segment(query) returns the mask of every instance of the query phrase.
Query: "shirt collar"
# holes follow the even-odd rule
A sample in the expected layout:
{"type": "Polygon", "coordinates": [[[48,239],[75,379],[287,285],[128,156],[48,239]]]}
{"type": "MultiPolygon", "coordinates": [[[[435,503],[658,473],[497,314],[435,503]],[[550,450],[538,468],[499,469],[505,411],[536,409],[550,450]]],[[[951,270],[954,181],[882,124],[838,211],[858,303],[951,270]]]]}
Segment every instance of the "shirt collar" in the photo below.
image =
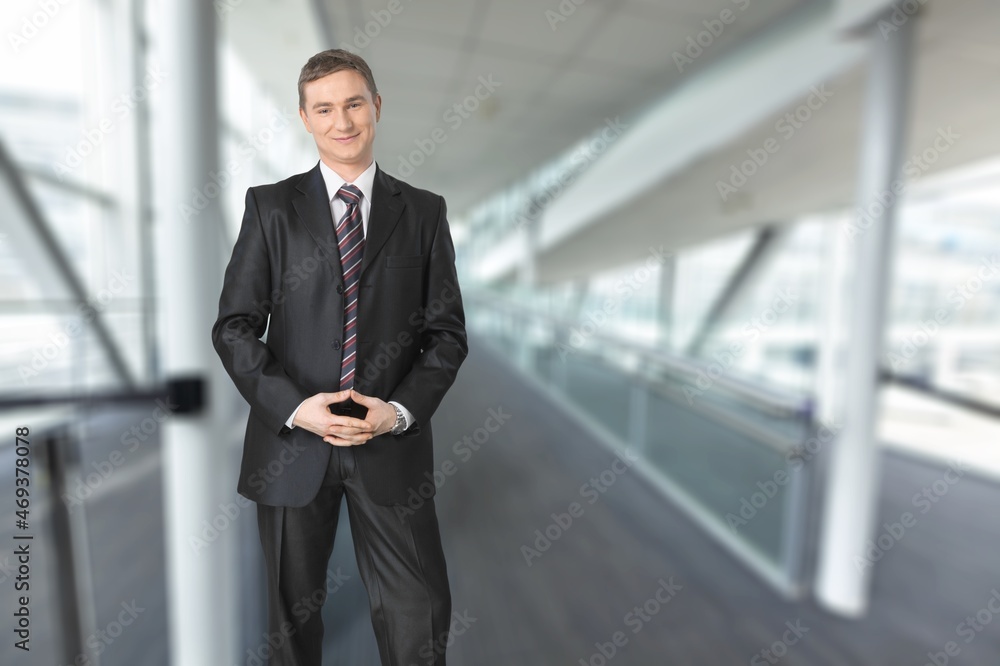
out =
{"type": "MultiPolygon", "coordinates": [[[[342,177],[320,160],[320,169],[325,182],[328,194],[328,200],[332,202],[337,193],[346,181],[342,177]]],[[[368,168],[357,177],[352,184],[360,189],[365,199],[370,203],[372,200],[373,183],[376,170],[376,163],[374,158],[368,168]]]]}

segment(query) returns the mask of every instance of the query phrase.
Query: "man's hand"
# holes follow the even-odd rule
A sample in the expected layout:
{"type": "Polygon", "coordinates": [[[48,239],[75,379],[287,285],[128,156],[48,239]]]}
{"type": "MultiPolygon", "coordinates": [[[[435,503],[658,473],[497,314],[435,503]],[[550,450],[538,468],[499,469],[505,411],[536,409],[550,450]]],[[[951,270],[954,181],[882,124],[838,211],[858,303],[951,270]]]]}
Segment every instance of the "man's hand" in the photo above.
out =
{"type": "MultiPolygon", "coordinates": [[[[365,420],[330,413],[328,406],[334,403],[342,402],[352,397],[352,390],[347,390],[333,393],[319,393],[305,400],[297,411],[293,424],[319,435],[328,443],[339,446],[351,446],[365,443],[375,435],[373,424],[369,420],[373,418],[372,409],[369,402],[369,412],[365,420]]],[[[391,405],[383,402],[393,414],[392,418],[395,422],[395,412],[391,405]]],[[[355,393],[355,402],[362,404],[355,393]]],[[[371,401],[376,399],[366,398],[371,401]]]]}
{"type": "Polygon", "coordinates": [[[363,395],[352,389],[349,396],[355,402],[368,408],[365,421],[370,424],[372,431],[371,437],[380,435],[390,431],[396,422],[396,411],[394,406],[376,397],[363,395]]]}

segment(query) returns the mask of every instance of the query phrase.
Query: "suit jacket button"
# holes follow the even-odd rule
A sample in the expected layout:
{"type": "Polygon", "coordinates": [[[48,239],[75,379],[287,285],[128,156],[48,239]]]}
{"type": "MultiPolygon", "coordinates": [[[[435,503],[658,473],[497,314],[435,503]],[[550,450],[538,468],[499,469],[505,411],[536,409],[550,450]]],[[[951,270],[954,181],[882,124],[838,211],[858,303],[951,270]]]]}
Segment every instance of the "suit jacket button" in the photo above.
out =
{"type": "Polygon", "coordinates": [[[332,343],[332,347],[335,349],[339,349],[341,348],[341,344],[340,340],[334,340],[332,343]]]}
{"type": "Polygon", "coordinates": [[[336,290],[338,294],[342,294],[344,290],[344,289],[342,284],[338,284],[336,288],[336,290]]]}

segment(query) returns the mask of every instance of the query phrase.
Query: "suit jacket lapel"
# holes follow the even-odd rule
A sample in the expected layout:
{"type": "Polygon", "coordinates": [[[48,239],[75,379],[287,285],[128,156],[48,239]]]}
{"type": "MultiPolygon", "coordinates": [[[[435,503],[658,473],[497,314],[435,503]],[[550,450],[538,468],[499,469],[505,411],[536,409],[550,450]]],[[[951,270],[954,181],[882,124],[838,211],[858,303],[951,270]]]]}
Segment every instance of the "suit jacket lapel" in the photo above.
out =
{"type": "MultiPolygon", "coordinates": [[[[343,281],[334,223],[325,183],[318,162],[316,166],[305,174],[295,187],[299,193],[292,201],[295,211],[316,243],[325,250],[324,254],[339,282],[343,281]]],[[[394,181],[376,164],[371,206],[360,275],[363,278],[368,267],[374,263],[376,256],[398,223],[405,205],[400,196],[400,190],[394,181]]]]}
{"type": "Polygon", "coordinates": [[[375,258],[386,241],[393,231],[399,220],[405,205],[400,196],[400,190],[394,181],[376,164],[376,172],[373,184],[372,202],[360,274],[362,279],[368,267],[374,263],[375,258]]]}
{"type": "Polygon", "coordinates": [[[328,193],[318,162],[316,166],[304,174],[295,187],[300,194],[294,197],[292,203],[296,213],[318,246],[325,251],[321,254],[330,264],[338,283],[342,283],[343,279],[336,235],[328,193]]]}

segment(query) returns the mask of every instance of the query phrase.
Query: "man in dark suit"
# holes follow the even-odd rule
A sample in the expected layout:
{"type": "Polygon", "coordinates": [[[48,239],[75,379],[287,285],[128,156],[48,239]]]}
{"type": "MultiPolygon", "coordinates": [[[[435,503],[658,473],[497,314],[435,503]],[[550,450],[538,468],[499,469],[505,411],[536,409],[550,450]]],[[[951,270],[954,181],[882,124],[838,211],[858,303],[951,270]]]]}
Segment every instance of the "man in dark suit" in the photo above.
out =
{"type": "Polygon", "coordinates": [[[312,169],[277,183],[249,188],[241,227],[226,273],[212,340],[224,366],[250,407],[237,491],[255,501],[268,578],[269,633],[275,636],[271,666],[320,666],[324,627],[318,609],[327,597],[327,565],[333,546],[341,500],[345,494],[357,562],[370,602],[371,618],[383,666],[444,665],[451,615],[450,589],[434,505],[433,466],[431,419],[468,353],[464,312],[455,267],[455,256],[443,197],[386,175],[373,160],[373,144],[382,101],[365,60],[345,50],[333,49],[316,54],[303,66],[299,80],[300,116],[317,145],[321,161],[312,169]]]}

